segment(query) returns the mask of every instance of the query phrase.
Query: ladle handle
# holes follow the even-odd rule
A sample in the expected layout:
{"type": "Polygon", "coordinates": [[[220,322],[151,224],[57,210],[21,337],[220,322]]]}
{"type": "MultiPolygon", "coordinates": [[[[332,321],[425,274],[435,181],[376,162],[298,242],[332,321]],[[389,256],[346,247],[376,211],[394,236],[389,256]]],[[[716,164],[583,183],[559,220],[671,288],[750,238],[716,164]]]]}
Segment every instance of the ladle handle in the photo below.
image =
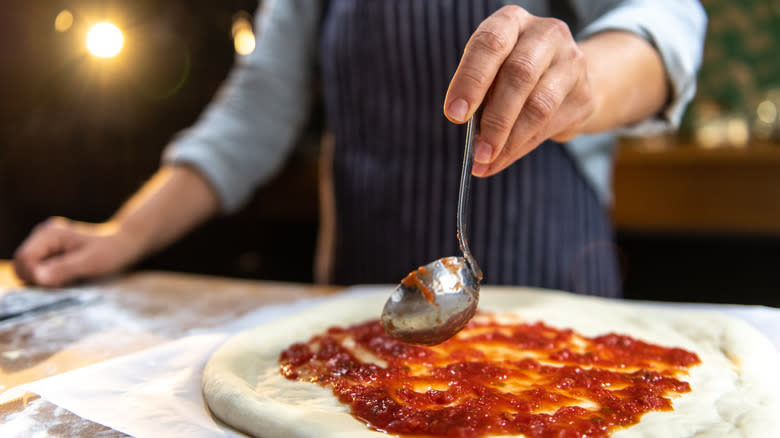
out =
{"type": "Polygon", "coordinates": [[[457,234],[461,250],[468,265],[477,282],[481,281],[483,274],[476,261],[472,255],[469,247],[466,235],[466,210],[469,204],[470,198],[470,187],[474,157],[473,143],[474,139],[479,133],[479,122],[481,114],[481,110],[477,110],[472,116],[467,125],[467,130],[462,170],[459,189],[457,213],[457,234]]]}

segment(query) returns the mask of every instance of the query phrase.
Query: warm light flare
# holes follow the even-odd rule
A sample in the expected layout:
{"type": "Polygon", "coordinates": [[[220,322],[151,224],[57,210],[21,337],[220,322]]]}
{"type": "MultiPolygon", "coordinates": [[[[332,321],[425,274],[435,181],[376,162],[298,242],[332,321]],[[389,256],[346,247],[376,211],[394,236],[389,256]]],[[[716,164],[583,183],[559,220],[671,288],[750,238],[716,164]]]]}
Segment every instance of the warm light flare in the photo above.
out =
{"type": "Polygon", "coordinates": [[[98,57],[107,58],[113,57],[119,53],[123,45],[123,36],[120,30],[113,24],[106,22],[102,22],[93,26],[89,31],[87,35],[87,47],[90,53],[98,57]]]}
{"type": "Polygon", "coordinates": [[[251,54],[255,48],[255,39],[254,34],[250,31],[243,30],[238,32],[234,39],[234,46],[237,53],[244,56],[251,54]]]}
{"type": "Polygon", "coordinates": [[[772,124],[776,122],[778,117],[778,109],[776,105],[772,100],[766,100],[761,102],[757,108],[757,115],[760,121],[766,124],[772,124]]]}
{"type": "Polygon", "coordinates": [[[730,145],[738,147],[745,147],[749,141],[750,133],[748,124],[746,119],[737,117],[728,120],[727,125],[727,138],[730,145]]]}
{"type": "Polygon", "coordinates": [[[60,12],[56,17],[54,26],[56,31],[61,32],[66,32],[72,27],[74,19],[73,14],[69,10],[65,9],[60,12]]]}
{"type": "Polygon", "coordinates": [[[250,54],[254,51],[256,43],[254,34],[248,14],[244,13],[239,13],[234,18],[231,32],[234,40],[234,45],[236,52],[240,55],[245,56],[250,54]]]}

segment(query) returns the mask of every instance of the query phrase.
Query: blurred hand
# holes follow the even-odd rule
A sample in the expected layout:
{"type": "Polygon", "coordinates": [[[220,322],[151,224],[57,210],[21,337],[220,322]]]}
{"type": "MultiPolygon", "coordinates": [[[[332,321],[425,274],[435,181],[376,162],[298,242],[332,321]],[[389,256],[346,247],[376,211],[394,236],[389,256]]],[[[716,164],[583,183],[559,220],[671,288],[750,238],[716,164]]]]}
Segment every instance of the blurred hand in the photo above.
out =
{"type": "Polygon", "coordinates": [[[475,162],[472,173],[477,176],[489,176],[499,172],[549,138],[559,141],[567,141],[582,132],[596,107],[587,72],[585,57],[564,22],[556,19],[535,17],[518,6],[505,6],[483,21],[471,37],[451,82],[445,101],[445,114],[453,122],[464,123],[484,101],[479,136],[475,145],[475,162]]]}
{"type": "Polygon", "coordinates": [[[141,251],[139,242],[112,222],[96,224],[72,221],[61,217],[52,218],[37,226],[14,254],[14,267],[18,276],[27,283],[50,287],[60,287],[82,279],[97,277],[117,272],[128,266],[140,257],[141,251]]]}

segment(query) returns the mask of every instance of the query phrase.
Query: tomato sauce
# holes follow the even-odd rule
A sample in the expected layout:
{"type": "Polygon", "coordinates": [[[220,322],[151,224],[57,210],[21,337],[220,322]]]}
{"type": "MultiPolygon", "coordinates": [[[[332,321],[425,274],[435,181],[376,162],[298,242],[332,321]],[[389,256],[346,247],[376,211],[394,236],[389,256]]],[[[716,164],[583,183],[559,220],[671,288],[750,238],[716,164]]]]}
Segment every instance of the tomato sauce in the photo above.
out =
{"type": "Polygon", "coordinates": [[[306,342],[292,345],[280,355],[281,372],[286,378],[305,380],[331,387],[340,401],[350,406],[353,414],[374,429],[396,434],[465,437],[520,434],[533,438],[606,437],[611,431],[634,424],[647,412],[672,409],[671,397],[690,391],[690,384],[677,378],[700,361],[696,354],[677,348],[660,347],[618,333],[586,338],[572,330],[554,328],[542,323],[502,323],[482,313],[456,336],[438,346],[428,347],[402,343],[386,334],[377,319],[346,328],[334,327],[306,342]]]}
{"type": "Polygon", "coordinates": [[[431,275],[428,272],[429,268],[426,266],[422,266],[407,275],[401,282],[406,287],[418,289],[423,295],[426,300],[431,303],[435,303],[435,292],[423,282],[423,277],[431,275]]]}

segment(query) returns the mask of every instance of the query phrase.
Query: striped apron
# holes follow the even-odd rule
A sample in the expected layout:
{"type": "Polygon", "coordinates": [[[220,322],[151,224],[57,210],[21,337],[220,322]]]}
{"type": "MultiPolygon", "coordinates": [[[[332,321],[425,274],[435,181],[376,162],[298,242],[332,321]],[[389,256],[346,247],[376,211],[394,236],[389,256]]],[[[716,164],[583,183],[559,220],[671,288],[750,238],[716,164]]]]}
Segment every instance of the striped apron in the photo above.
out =
{"type": "MultiPolygon", "coordinates": [[[[444,256],[459,255],[455,219],[465,128],[448,122],[442,114],[445,92],[469,37],[483,19],[502,6],[497,0],[330,0],[322,25],[320,55],[327,122],[333,135],[332,180],[335,208],[335,237],[331,281],[340,284],[369,283],[398,283],[410,270],[444,256]]],[[[604,296],[620,295],[620,276],[608,213],[561,144],[549,141],[495,176],[473,181],[468,229],[471,248],[485,274],[484,283],[543,287],[604,296]]]]}

